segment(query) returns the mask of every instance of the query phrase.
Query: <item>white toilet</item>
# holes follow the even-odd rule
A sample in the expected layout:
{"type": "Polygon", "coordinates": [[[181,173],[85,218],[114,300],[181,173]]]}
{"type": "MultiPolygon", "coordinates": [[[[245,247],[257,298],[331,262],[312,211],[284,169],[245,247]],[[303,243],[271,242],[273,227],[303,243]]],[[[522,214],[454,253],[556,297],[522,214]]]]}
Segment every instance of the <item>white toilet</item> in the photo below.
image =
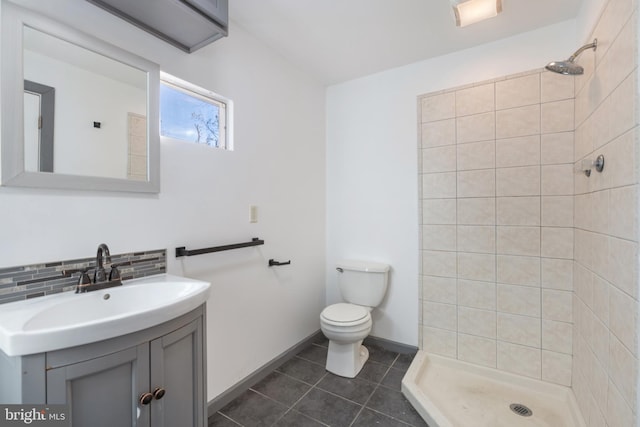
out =
{"type": "Polygon", "coordinates": [[[322,312],[320,316],[321,331],[330,340],[326,366],[327,370],[337,375],[350,378],[354,378],[362,368],[369,356],[368,350],[361,344],[371,331],[372,325],[371,310],[380,304],[385,295],[387,289],[389,265],[380,263],[360,261],[343,261],[338,263],[336,268],[339,273],[338,283],[342,296],[346,303],[339,303],[328,306],[322,312]]]}

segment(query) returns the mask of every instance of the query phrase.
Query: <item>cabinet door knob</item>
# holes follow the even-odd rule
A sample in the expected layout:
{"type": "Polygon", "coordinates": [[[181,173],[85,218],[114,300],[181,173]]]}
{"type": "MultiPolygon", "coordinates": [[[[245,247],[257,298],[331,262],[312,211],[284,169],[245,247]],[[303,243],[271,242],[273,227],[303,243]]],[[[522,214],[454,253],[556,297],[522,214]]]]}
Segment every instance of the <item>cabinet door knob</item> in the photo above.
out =
{"type": "Polygon", "coordinates": [[[146,393],[141,394],[139,398],[139,401],[141,405],[148,405],[152,401],[154,396],[153,394],[149,392],[144,392],[146,393]]]}
{"type": "Polygon", "coordinates": [[[165,394],[165,392],[166,392],[164,388],[156,388],[153,393],[153,397],[157,400],[162,399],[162,398],[165,394]]]}

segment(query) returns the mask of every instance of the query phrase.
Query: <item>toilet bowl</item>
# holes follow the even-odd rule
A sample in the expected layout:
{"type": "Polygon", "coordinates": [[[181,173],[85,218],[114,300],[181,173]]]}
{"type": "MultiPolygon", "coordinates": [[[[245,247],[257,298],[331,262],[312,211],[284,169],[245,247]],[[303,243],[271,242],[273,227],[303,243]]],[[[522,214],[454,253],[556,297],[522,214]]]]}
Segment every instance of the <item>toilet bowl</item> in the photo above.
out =
{"type": "Polygon", "coordinates": [[[369,356],[368,350],[362,345],[362,341],[368,336],[372,329],[372,318],[370,313],[373,308],[380,305],[386,293],[388,279],[389,265],[381,263],[366,261],[345,260],[338,263],[336,267],[338,274],[338,287],[345,302],[330,305],[323,310],[320,315],[320,326],[323,333],[329,340],[326,369],[330,372],[343,377],[353,378],[359,373],[369,356]]]}
{"type": "Polygon", "coordinates": [[[328,351],[326,369],[334,374],[345,377],[352,378],[358,374],[367,360],[369,355],[368,350],[362,345],[362,341],[369,335],[372,327],[372,321],[369,308],[347,303],[338,303],[325,307],[320,316],[320,324],[323,334],[330,340],[328,351]]]}

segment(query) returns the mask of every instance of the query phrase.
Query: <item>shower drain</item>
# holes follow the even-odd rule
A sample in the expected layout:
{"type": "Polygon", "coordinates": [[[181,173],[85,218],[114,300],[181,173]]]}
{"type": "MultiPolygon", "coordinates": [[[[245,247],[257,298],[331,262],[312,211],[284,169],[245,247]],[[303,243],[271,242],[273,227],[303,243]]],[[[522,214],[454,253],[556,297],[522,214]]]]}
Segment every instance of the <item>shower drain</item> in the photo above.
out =
{"type": "Polygon", "coordinates": [[[530,409],[526,406],[522,404],[516,403],[514,403],[510,405],[510,409],[515,413],[521,416],[526,417],[532,416],[533,413],[531,409],[530,409]]]}

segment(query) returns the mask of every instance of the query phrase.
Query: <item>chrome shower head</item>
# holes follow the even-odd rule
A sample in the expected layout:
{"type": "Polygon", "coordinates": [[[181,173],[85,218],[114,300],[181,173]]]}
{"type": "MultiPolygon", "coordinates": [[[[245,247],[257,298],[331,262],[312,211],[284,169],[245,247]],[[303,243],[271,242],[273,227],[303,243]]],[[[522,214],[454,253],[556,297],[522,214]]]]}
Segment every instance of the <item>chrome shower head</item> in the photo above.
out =
{"type": "Polygon", "coordinates": [[[581,66],[571,61],[568,60],[564,61],[557,61],[551,62],[546,65],[546,69],[551,71],[565,75],[580,75],[584,73],[584,68],[581,66]]]}
{"type": "Polygon", "coordinates": [[[597,38],[592,43],[585,45],[580,48],[572,55],[565,61],[555,61],[550,63],[546,65],[546,69],[558,73],[565,75],[580,75],[584,73],[583,67],[579,65],[574,62],[577,57],[585,50],[590,49],[596,50],[597,46],[597,38]]]}

